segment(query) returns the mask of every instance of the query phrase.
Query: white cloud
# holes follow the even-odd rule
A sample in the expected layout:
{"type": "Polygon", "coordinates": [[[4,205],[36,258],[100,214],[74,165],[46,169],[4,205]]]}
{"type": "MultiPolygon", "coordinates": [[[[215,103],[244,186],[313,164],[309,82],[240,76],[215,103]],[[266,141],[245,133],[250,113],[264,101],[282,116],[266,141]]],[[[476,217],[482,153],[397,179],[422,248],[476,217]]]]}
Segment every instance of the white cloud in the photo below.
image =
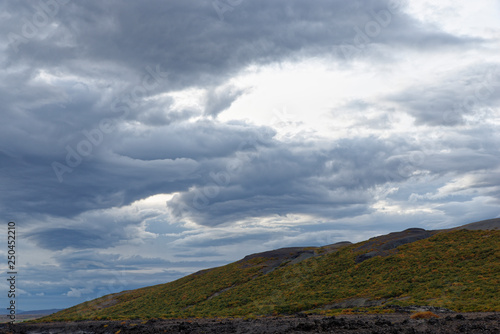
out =
{"type": "Polygon", "coordinates": [[[448,32],[460,35],[471,35],[490,38],[497,37],[500,30],[500,23],[497,16],[500,12],[500,6],[497,0],[484,0],[472,1],[462,0],[458,1],[446,0],[442,0],[438,2],[429,0],[418,0],[416,1],[408,1],[408,5],[407,9],[410,14],[424,22],[434,24],[448,32]]]}
{"type": "Polygon", "coordinates": [[[75,288],[71,287],[69,291],[64,294],[65,295],[69,297],[73,297],[78,298],[82,296],[83,295],[88,294],[93,292],[93,290],[88,288],[75,288]]]}

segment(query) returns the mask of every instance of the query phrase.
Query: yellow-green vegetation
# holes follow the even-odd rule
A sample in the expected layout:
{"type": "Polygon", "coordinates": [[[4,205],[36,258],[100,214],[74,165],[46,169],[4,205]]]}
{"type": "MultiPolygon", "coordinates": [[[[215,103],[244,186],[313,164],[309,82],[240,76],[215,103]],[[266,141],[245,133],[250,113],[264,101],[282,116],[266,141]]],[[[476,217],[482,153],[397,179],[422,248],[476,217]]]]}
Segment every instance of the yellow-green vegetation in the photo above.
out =
{"type": "MultiPolygon", "coordinates": [[[[294,264],[283,265],[266,274],[262,272],[266,259],[258,258],[234,263],[189,276],[169,283],[107,296],[75,306],[42,319],[48,321],[84,319],[172,318],[189,317],[251,317],[265,315],[289,314],[301,311],[321,313],[333,313],[332,306],[343,301],[354,299],[378,300],[386,305],[429,305],[448,308],[457,311],[500,311],[499,285],[500,269],[500,231],[480,231],[459,230],[439,233],[429,238],[400,246],[389,256],[384,257],[376,256],[360,263],[355,262],[356,257],[371,250],[355,251],[361,244],[348,245],[336,252],[318,255],[294,264]]],[[[371,307],[379,312],[384,312],[382,308],[371,307]]]]}
{"type": "Polygon", "coordinates": [[[169,317],[180,314],[189,313],[192,306],[207,300],[221,291],[246,282],[250,280],[257,275],[261,275],[262,260],[257,258],[241,263],[234,263],[193,274],[169,283],[109,295],[90,301],[75,306],[56,313],[43,319],[58,320],[72,320],[95,319],[101,320],[112,319],[136,319],[156,317],[169,317]]]}

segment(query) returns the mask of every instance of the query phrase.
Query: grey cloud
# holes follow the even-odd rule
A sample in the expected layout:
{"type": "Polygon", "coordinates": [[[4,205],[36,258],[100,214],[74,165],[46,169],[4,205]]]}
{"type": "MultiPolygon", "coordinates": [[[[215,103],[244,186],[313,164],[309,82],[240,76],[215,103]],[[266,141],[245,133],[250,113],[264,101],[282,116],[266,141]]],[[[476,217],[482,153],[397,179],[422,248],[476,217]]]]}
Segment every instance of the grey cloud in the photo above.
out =
{"type": "MultiPolygon", "coordinates": [[[[232,163],[236,168],[228,169],[223,167],[204,174],[197,186],[174,197],[168,204],[170,210],[178,219],[189,218],[200,224],[211,226],[242,220],[246,217],[261,217],[292,213],[310,214],[319,217],[328,217],[337,219],[362,215],[372,211],[371,206],[373,202],[371,191],[374,187],[391,183],[401,183],[428,173],[436,177],[449,174],[462,175],[478,170],[495,170],[499,164],[498,148],[491,146],[479,153],[469,146],[475,141],[469,139],[459,142],[460,134],[458,133],[442,142],[433,142],[429,140],[428,146],[395,136],[384,140],[373,138],[345,139],[312,151],[295,143],[294,149],[278,145],[260,148],[257,152],[251,152],[232,163]],[[443,148],[449,152],[441,152],[443,148]]],[[[474,146],[487,147],[490,139],[484,138],[474,146]]]]}
{"type": "Polygon", "coordinates": [[[461,173],[465,173],[477,170],[487,170],[496,168],[500,163],[500,157],[498,156],[498,152],[481,153],[465,149],[456,149],[449,153],[435,153],[427,155],[423,163],[423,167],[429,170],[434,174],[442,174],[454,171],[461,173]]]}
{"type": "Polygon", "coordinates": [[[417,86],[402,92],[395,96],[388,98],[400,104],[401,110],[406,111],[416,119],[416,123],[437,126],[452,126],[465,124],[467,116],[481,116],[483,108],[496,108],[500,101],[500,64],[483,64],[467,68],[457,73],[450,73],[439,82],[429,86],[417,86]]]}
{"type": "Polygon", "coordinates": [[[129,257],[124,257],[118,254],[96,254],[95,252],[87,250],[80,250],[73,253],[60,255],[55,257],[62,267],[72,271],[78,270],[97,269],[104,271],[119,271],[140,270],[144,268],[161,266],[165,268],[189,268],[208,265],[216,266],[221,262],[213,261],[198,261],[194,259],[191,261],[170,261],[160,258],[145,257],[137,255],[129,257]]]}
{"type": "Polygon", "coordinates": [[[223,254],[215,251],[208,251],[205,249],[202,251],[198,251],[187,253],[182,253],[177,255],[177,257],[182,258],[197,258],[212,257],[216,257],[223,256],[223,254]]]}
{"type": "MultiPolygon", "coordinates": [[[[310,151],[307,147],[296,146],[294,150],[280,146],[260,149],[233,163],[237,168],[214,170],[205,177],[205,183],[199,181],[198,186],[173,198],[168,205],[172,213],[179,218],[190,218],[201,224],[212,226],[240,220],[246,217],[259,217],[271,215],[293,213],[304,213],[321,216],[338,218],[368,213],[371,200],[367,190],[377,185],[389,182],[387,172],[393,170],[393,174],[398,175],[398,180],[405,180],[404,176],[397,174],[398,165],[389,158],[404,148],[389,144],[369,138],[352,140],[344,140],[336,144],[334,148],[310,151]]],[[[410,146],[401,141],[402,145],[410,146]]]]}
{"type": "Polygon", "coordinates": [[[87,230],[83,231],[83,230],[60,228],[54,228],[52,229],[48,229],[35,234],[28,234],[28,237],[31,237],[39,247],[52,250],[61,250],[67,248],[73,248],[77,249],[86,248],[94,248],[106,246],[106,241],[101,236],[87,230]]]}
{"type": "MultiPolygon", "coordinates": [[[[209,139],[209,126],[198,148],[193,137],[173,132],[174,138],[159,138],[160,144],[151,148],[119,138],[130,134],[121,130],[130,122],[138,121],[143,124],[158,127],[177,123],[196,115],[194,111],[169,112],[169,105],[156,105],[143,99],[120,119],[112,107],[112,100],[129,95],[145,74],[147,66],[158,65],[171,76],[146,94],[209,83],[211,87],[249,64],[274,62],[311,53],[330,52],[334,45],[351,41],[355,33],[353,27],[373,20],[370,9],[378,11],[388,7],[385,1],[372,1],[366,7],[344,2],[320,2],[313,4],[302,2],[246,2],[227,15],[225,22],[219,22],[210,3],[194,4],[178,1],[163,2],[133,3],[126,5],[120,3],[72,2],[62,7],[54,20],[59,25],[57,30],[43,39],[35,38],[20,46],[20,52],[10,51],[10,59],[4,61],[10,67],[0,94],[5,101],[4,114],[9,121],[2,131],[6,149],[26,157],[24,167],[39,178],[28,205],[34,211],[58,214],[74,214],[81,210],[123,204],[151,192],[138,190],[146,184],[150,187],[167,191],[184,190],[192,184],[191,176],[178,177],[179,183],[166,186],[165,174],[160,174],[161,163],[140,173],[141,161],[113,160],[105,146],[110,142],[120,155],[134,158],[157,159],[167,156],[200,157],[207,154],[228,154],[234,151],[234,141],[240,141],[237,137],[219,137],[231,143],[218,143],[216,138],[209,139]],[[99,122],[107,117],[115,118],[116,131],[104,138],[104,144],[94,148],[92,156],[65,178],[64,185],[56,185],[58,189],[53,191],[53,171],[48,167],[54,161],[62,161],[67,154],[66,145],[73,147],[85,138],[81,132],[98,128],[99,122]],[[121,191],[121,176],[136,180],[139,174],[151,176],[142,186],[137,184],[122,200],[116,198],[101,206],[92,199],[96,192],[115,198],[121,191]],[[68,73],[85,80],[50,85],[37,83],[32,79],[42,71],[68,73]],[[14,64],[29,64],[22,72],[14,71],[14,64]],[[21,87],[28,83],[30,90],[14,91],[9,87],[21,87]],[[113,182],[108,188],[101,180],[113,182]],[[173,142],[166,150],[160,146],[173,142]],[[89,179],[97,180],[94,184],[87,184],[89,179]],[[44,188],[43,200],[39,193],[44,188]],[[60,44],[61,38],[68,43],[60,44]],[[137,171],[132,173],[132,164],[137,171]]],[[[216,115],[242,92],[228,90],[218,95],[212,91],[207,102],[206,113],[216,115]]],[[[403,13],[397,13],[390,29],[411,35],[419,27],[403,13]]],[[[192,171],[196,164],[183,161],[162,163],[168,165],[164,173],[172,173],[173,164],[192,171]]],[[[7,11],[25,16],[31,10],[25,4],[19,13],[16,6],[9,4],[7,11]]],[[[22,182],[16,186],[9,179],[12,188],[28,189],[22,182]]],[[[19,175],[18,165],[13,165],[10,174],[19,175]]],[[[426,31],[424,36],[429,37],[437,32],[426,31]]],[[[10,202],[20,201],[14,197],[10,202]]]]}
{"type": "MultiPolygon", "coordinates": [[[[419,23],[401,11],[402,5],[390,6],[399,3],[380,0],[371,1],[362,5],[353,2],[335,1],[320,1],[312,3],[301,1],[247,1],[226,15],[224,23],[219,20],[211,2],[191,3],[176,1],[151,1],[146,3],[94,2],[73,2],[64,6],[54,19],[59,25],[57,31],[42,41],[37,39],[21,45],[18,53],[11,52],[10,61],[30,61],[36,66],[52,66],[70,67],[73,72],[79,73],[99,63],[113,59],[115,63],[142,70],[146,65],[163,64],[172,77],[170,84],[181,85],[201,85],[214,81],[255,62],[268,63],[291,57],[322,53],[331,54],[337,45],[354,43],[356,36],[355,26],[364,30],[369,22],[375,22],[374,13],[394,7],[389,24],[376,38],[376,42],[390,45],[394,43],[410,46],[426,43],[435,48],[442,45],[471,43],[469,40],[422,28],[419,23]],[[79,68],[69,59],[77,59],[81,62],[85,56],[86,67],[79,68]],[[63,37],[66,43],[59,43],[63,37]]],[[[12,22],[14,27],[19,27],[20,23],[12,22]]]]}
{"type": "Polygon", "coordinates": [[[270,236],[268,231],[264,231],[260,233],[248,233],[243,235],[239,233],[233,233],[232,235],[228,235],[214,238],[188,238],[177,243],[176,242],[176,246],[189,249],[194,247],[197,248],[203,248],[241,244],[245,242],[253,242],[267,240],[270,236]]]}
{"type": "Polygon", "coordinates": [[[261,145],[271,142],[274,131],[263,127],[259,128],[239,123],[226,124],[215,121],[204,120],[192,123],[175,124],[169,127],[162,127],[137,136],[124,134],[123,138],[116,142],[114,150],[118,154],[141,160],[176,159],[182,158],[193,159],[197,161],[214,158],[222,158],[230,156],[240,150],[245,150],[250,143],[261,145]]]}

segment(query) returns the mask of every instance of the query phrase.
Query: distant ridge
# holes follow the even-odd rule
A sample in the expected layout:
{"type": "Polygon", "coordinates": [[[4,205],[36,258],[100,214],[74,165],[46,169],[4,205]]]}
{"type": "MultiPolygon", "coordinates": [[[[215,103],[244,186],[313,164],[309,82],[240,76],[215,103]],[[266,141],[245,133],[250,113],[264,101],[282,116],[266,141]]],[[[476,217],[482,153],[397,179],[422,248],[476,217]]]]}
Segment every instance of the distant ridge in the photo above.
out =
{"type": "Polygon", "coordinates": [[[60,311],[63,309],[43,309],[45,310],[40,310],[22,311],[18,312],[18,314],[24,314],[43,315],[49,315],[60,311]]]}
{"type": "Polygon", "coordinates": [[[301,313],[324,314],[336,314],[340,312],[387,312],[410,309],[440,309],[461,312],[500,311],[500,217],[448,229],[432,230],[413,228],[376,237],[357,243],[344,242],[320,247],[292,247],[252,254],[240,260],[221,267],[206,269],[169,283],[108,295],[61,311],[41,319],[41,321],[58,321],[96,319],[132,319],[210,317],[247,317],[301,313]]]}
{"type": "MultiPolygon", "coordinates": [[[[16,312],[17,314],[28,315],[49,315],[60,311],[63,309],[45,309],[41,310],[33,310],[27,311],[19,310],[16,312]]],[[[4,315],[9,314],[7,310],[2,310],[0,313],[0,314],[4,315]]]]}
{"type": "Polygon", "coordinates": [[[455,228],[456,229],[480,230],[499,230],[500,228],[500,218],[493,218],[495,219],[490,219],[477,222],[468,224],[455,228]]]}

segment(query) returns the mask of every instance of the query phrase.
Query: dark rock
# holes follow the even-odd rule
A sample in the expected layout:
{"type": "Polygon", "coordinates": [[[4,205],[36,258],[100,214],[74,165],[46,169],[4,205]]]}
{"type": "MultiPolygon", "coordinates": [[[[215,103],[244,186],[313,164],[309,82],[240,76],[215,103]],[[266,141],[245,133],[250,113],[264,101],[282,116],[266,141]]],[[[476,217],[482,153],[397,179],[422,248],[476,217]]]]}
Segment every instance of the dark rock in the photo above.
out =
{"type": "Polygon", "coordinates": [[[310,323],[299,323],[296,327],[295,329],[297,330],[304,331],[310,331],[316,329],[316,326],[314,324],[310,323]]]}
{"type": "Polygon", "coordinates": [[[366,250],[370,250],[369,252],[356,257],[355,262],[359,263],[369,259],[375,256],[387,256],[391,254],[391,251],[400,246],[406,244],[431,237],[433,235],[433,231],[429,231],[418,228],[411,228],[401,232],[396,232],[381,236],[369,239],[365,244],[355,249],[355,251],[366,250]]]}
{"type": "Polygon", "coordinates": [[[448,314],[440,319],[410,320],[408,314],[396,313],[379,315],[365,315],[329,317],[310,315],[306,318],[301,315],[285,317],[275,317],[251,319],[205,319],[175,320],[151,319],[145,323],[140,320],[116,321],[92,321],[57,323],[19,323],[14,325],[0,324],[0,333],[35,333],[42,334],[77,333],[81,334],[140,333],[165,333],[214,334],[237,333],[261,334],[274,333],[312,333],[365,334],[369,333],[390,334],[418,334],[429,333],[452,334],[460,333],[481,334],[486,333],[491,334],[500,332],[499,322],[500,314],[491,313],[487,314],[476,313],[458,314],[452,316],[448,314]]]}
{"type": "Polygon", "coordinates": [[[380,255],[380,252],[378,251],[373,251],[363,254],[360,255],[356,257],[355,261],[356,263],[360,263],[371,258],[375,256],[380,255]]]}
{"type": "Polygon", "coordinates": [[[296,317],[299,318],[308,318],[308,315],[305,313],[296,313],[296,317]]]}
{"type": "Polygon", "coordinates": [[[375,323],[376,326],[384,327],[385,326],[392,326],[392,324],[389,320],[383,319],[377,319],[375,323]]]}

